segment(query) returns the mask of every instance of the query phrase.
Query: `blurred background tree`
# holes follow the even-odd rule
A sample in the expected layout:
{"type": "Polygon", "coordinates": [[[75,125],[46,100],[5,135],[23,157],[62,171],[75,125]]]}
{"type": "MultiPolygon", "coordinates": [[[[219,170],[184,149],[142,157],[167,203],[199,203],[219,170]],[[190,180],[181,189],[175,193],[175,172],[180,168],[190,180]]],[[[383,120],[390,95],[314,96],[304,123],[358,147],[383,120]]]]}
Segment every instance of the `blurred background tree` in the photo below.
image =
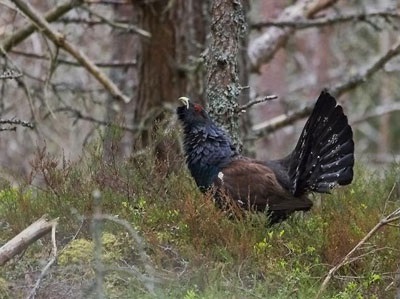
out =
{"type": "Polygon", "coordinates": [[[302,121],[322,89],[327,87],[337,94],[354,126],[358,158],[372,165],[398,160],[400,125],[396,120],[399,115],[400,79],[399,13],[397,1],[336,1],[332,0],[294,1],[232,1],[230,17],[237,27],[215,28],[218,5],[225,5],[231,1],[143,1],[107,0],[85,1],[30,1],[27,6],[20,0],[0,2],[0,62],[2,71],[11,70],[21,72],[23,76],[14,80],[1,80],[0,114],[3,119],[19,118],[35,122],[36,130],[19,129],[15,132],[2,132],[0,164],[13,172],[28,173],[30,168],[29,162],[35,154],[35,147],[46,145],[50,153],[63,153],[69,159],[73,160],[82,154],[84,146],[99,137],[103,138],[106,157],[112,152],[123,158],[139,151],[152,142],[156,125],[161,123],[164,130],[176,130],[173,115],[176,100],[179,96],[186,95],[205,105],[210,105],[215,117],[232,132],[240,128],[244,149],[260,157],[280,157],[292,148],[303,125],[302,121]],[[208,90],[215,82],[210,72],[218,45],[213,30],[223,30],[222,35],[236,36],[233,55],[227,58],[236,66],[230,70],[238,77],[229,79],[235,89],[227,103],[208,90]],[[238,108],[250,102],[260,100],[271,94],[276,94],[279,99],[250,107],[240,115],[238,108]]]}

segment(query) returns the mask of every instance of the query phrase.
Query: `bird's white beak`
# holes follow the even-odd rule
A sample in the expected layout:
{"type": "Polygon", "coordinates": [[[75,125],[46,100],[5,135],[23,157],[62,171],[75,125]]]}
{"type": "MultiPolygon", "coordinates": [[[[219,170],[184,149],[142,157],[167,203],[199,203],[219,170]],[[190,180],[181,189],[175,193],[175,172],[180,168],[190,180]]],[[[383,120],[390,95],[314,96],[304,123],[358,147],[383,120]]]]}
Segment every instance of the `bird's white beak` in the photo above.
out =
{"type": "Polygon", "coordinates": [[[189,108],[189,98],[185,97],[180,97],[178,100],[182,102],[186,107],[188,110],[189,108]]]}

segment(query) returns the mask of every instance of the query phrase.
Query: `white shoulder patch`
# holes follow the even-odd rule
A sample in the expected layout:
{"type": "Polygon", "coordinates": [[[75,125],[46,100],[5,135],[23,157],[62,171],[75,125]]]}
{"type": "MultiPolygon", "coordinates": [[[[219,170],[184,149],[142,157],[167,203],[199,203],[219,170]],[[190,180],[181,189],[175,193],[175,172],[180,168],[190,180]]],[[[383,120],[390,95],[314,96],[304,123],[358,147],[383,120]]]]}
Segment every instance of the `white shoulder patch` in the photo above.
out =
{"type": "Polygon", "coordinates": [[[219,172],[218,174],[218,178],[222,181],[220,182],[223,182],[223,178],[224,176],[223,172],[219,172]]]}

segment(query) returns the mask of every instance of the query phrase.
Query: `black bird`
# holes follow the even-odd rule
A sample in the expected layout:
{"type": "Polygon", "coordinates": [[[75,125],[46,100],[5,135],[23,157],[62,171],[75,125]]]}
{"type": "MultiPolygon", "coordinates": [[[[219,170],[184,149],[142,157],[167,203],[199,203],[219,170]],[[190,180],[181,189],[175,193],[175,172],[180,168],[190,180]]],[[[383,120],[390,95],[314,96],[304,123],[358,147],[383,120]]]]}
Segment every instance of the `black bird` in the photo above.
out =
{"type": "Polygon", "coordinates": [[[227,133],[212,120],[201,105],[192,103],[185,97],[178,98],[184,105],[177,108],[178,118],[183,125],[184,135],[184,147],[187,165],[198,187],[204,192],[210,189],[214,189],[217,202],[221,205],[222,194],[229,197],[241,208],[253,211],[266,211],[269,215],[271,224],[284,220],[292,213],[296,211],[308,211],[313,205],[307,194],[311,192],[328,193],[337,185],[346,185],[351,183],[353,178],[354,150],[353,133],[342,108],[328,92],[323,91],[320,95],[310,116],[305,125],[295,148],[289,155],[282,159],[262,161],[241,156],[233,145],[227,133]]]}

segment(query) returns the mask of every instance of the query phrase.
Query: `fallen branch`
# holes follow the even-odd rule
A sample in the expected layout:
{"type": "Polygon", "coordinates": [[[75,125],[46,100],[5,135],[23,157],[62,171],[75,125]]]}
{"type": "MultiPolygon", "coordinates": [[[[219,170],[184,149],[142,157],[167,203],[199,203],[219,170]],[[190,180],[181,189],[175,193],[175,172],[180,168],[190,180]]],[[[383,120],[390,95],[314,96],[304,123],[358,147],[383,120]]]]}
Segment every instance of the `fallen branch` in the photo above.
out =
{"type": "Polygon", "coordinates": [[[121,90],[88,58],[85,54],[73,45],[66,40],[65,36],[56,31],[51,28],[49,23],[27,2],[22,0],[11,0],[38,28],[55,44],[70,54],[90,72],[104,87],[107,90],[118,100],[121,100],[126,103],[130,102],[130,98],[123,94],[121,90]]]}
{"type": "MultiPolygon", "coordinates": [[[[329,92],[336,97],[338,97],[344,93],[358,86],[363,83],[379,70],[383,68],[386,63],[396,56],[400,54],[400,38],[390,49],[369,66],[357,74],[350,77],[344,81],[329,89],[329,92]]],[[[311,112],[314,106],[314,102],[313,102],[287,115],[281,115],[262,123],[253,126],[253,130],[256,131],[256,136],[260,137],[275,131],[298,120],[308,116],[311,112]]]]}
{"type": "Polygon", "coordinates": [[[57,225],[58,219],[48,220],[46,214],[39,219],[33,223],[12,239],[0,248],[0,266],[4,265],[9,260],[16,255],[20,253],[24,250],[30,245],[48,233],[53,227],[57,225]]]}
{"type": "MultiPolygon", "coordinates": [[[[264,64],[271,60],[277,51],[284,46],[289,38],[296,29],[292,27],[277,28],[279,27],[271,27],[258,37],[251,42],[248,47],[248,56],[250,61],[251,69],[254,72],[258,71],[262,64],[264,64]]],[[[298,21],[304,19],[310,18],[320,11],[335,4],[338,0],[302,0],[297,2],[283,11],[278,18],[277,21],[298,21]]]]}
{"type": "MultiPolygon", "coordinates": [[[[400,220],[400,207],[387,216],[380,220],[364,237],[342,260],[341,262],[332,268],[331,268],[320,287],[320,288],[315,298],[317,299],[320,298],[330,280],[338,269],[347,264],[353,261],[352,256],[355,252],[373,236],[378,230],[384,226],[396,221],[400,220]]],[[[392,193],[394,186],[391,192],[392,193]]]]}
{"type": "MultiPolygon", "coordinates": [[[[18,30],[10,36],[6,38],[0,46],[6,53],[12,48],[20,43],[28,37],[35,31],[36,27],[34,24],[30,24],[18,30]]],[[[52,22],[56,20],[67,13],[74,8],[82,4],[84,2],[81,0],[72,0],[61,4],[55,7],[47,12],[44,17],[47,22],[52,22]]]]}

